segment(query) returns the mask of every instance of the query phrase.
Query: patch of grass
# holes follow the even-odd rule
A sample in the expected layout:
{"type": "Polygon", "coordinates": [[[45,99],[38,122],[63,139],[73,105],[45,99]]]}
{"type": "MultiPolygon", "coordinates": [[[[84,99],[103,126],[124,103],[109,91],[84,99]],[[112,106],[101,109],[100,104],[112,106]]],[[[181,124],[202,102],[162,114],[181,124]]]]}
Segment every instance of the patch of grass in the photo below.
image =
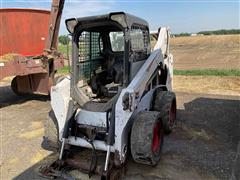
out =
{"type": "Polygon", "coordinates": [[[59,69],[58,68],[58,73],[65,73],[63,74],[69,73],[69,66],[65,66],[63,67],[59,69]]]}
{"type": "MultiPolygon", "coordinates": [[[[195,76],[240,76],[240,69],[223,70],[213,69],[204,69],[202,70],[174,70],[174,75],[178,75],[195,76]]],[[[67,66],[65,66],[59,69],[58,70],[59,73],[69,73],[69,67],[67,66]]]]}
{"type": "Polygon", "coordinates": [[[228,70],[218,69],[205,69],[201,70],[174,70],[174,75],[179,75],[196,76],[240,76],[240,69],[232,69],[228,70]]]}

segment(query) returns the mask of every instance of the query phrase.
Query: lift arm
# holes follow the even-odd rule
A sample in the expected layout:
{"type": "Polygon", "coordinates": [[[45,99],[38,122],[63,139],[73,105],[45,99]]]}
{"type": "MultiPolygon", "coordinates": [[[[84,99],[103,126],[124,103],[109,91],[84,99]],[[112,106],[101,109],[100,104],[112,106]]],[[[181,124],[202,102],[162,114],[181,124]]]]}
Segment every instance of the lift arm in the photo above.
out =
{"type": "Polygon", "coordinates": [[[52,0],[51,13],[49,25],[49,34],[46,43],[46,47],[44,47],[48,50],[56,50],[57,48],[58,36],[59,32],[60,24],[62,13],[64,6],[65,0],[52,0]]]}
{"type": "Polygon", "coordinates": [[[164,56],[168,56],[169,52],[169,46],[170,32],[169,28],[165,27],[161,27],[163,28],[159,28],[158,31],[158,36],[156,45],[154,46],[154,50],[158,49],[160,48],[162,52],[162,53],[164,56]]]}

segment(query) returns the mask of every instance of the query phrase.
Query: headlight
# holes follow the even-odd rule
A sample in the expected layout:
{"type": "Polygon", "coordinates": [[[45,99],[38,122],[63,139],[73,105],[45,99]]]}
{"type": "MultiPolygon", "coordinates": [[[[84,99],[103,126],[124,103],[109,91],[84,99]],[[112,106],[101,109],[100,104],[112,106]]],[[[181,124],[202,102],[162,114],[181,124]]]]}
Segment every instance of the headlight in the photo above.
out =
{"type": "Polygon", "coordinates": [[[115,14],[111,15],[111,20],[115,21],[122,25],[123,28],[126,28],[127,26],[126,19],[125,18],[125,14],[121,13],[122,14],[118,13],[120,14],[115,14]]]}
{"type": "Polygon", "coordinates": [[[77,20],[74,18],[70,19],[68,19],[65,21],[67,29],[71,34],[74,32],[74,29],[77,24],[77,20]]]}

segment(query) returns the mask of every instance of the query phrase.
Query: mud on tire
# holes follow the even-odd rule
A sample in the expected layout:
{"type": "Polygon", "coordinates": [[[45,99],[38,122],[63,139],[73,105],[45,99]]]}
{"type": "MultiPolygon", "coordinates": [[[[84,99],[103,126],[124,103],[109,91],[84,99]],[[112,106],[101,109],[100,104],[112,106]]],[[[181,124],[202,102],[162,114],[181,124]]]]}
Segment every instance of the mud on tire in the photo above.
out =
{"type": "Polygon", "coordinates": [[[176,97],[175,93],[168,91],[163,91],[162,89],[158,89],[156,93],[155,99],[153,103],[153,110],[161,113],[163,126],[164,132],[167,134],[171,133],[172,130],[176,119],[176,97]]]}
{"type": "Polygon", "coordinates": [[[160,114],[159,112],[151,111],[143,111],[138,114],[133,124],[131,134],[131,141],[130,139],[131,147],[131,153],[134,160],[135,161],[142,164],[152,165],[153,166],[157,165],[157,164],[160,159],[160,155],[163,142],[164,133],[163,132],[161,119],[160,114]]]}
{"type": "Polygon", "coordinates": [[[57,120],[53,111],[52,109],[50,112],[49,110],[48,116],[45,121],[44,124],[44,133],[42,145],[42,148],[49,151],[58,152],[59,150],[60,145],[59,138],[58,127],[57,120]]]}

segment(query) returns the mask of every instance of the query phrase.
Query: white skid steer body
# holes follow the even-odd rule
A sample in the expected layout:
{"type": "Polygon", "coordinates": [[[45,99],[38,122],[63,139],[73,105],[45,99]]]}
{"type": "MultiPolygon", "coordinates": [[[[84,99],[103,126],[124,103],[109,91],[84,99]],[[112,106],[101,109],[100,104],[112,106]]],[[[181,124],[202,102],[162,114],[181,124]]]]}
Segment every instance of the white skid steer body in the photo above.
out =
{"type": "MultiPolygon", "coordinates": [[[[116,103],[115,110],[115,143],[111,146],[109,148],[105,141],[95,140],[94,139],[93,143],[96,149],[105,151],[118,152],[120,160],[123,164],[126,158],[126,148],[128,144],[128,134],[130,127],[131,121],[137,113],[143,110],[148,110],[150,109],[154,91],[158,86],[153,87],[151,81],[157,73],[162,73],[157,70],[160,63],[162,63],[164,67],[166,67],[168,73],[166,87],[170,91],[172,91],[173,67],[173,56],[169,52],[169,42],[170,38],[169,29],[165,27],[163,27],[159,30],[157,42],[153,50],[148,58],[145,62],[127,87],[123,89],[120,94],[116,103]],[[129,96],[130,108],[124,111],[123,104],[123,97],[127,93],[129,96]],[[148,89],[147,93],[143,97],[143,93],[148,89]]],[[[62,135],[64,126],[66,119],[68,108],[68,104],[70,100],[70,77],[67,77],[64,79],[51,89],[51,105],[56,117],[58,123],[59,131],[59,140],[62,141],[62,135]]],[[[87,125],[95,126],[99,127],[100,126],[105,127],[106,125],[104,118],[106,118],[106,112],[93,112],[85,110],[79,108],[77,111],[76,120],[87,125]]],[[[68,144],[82,147],[93,148],[85,139],[78,137],[69,136],[66,142],[68,144]]]]}

